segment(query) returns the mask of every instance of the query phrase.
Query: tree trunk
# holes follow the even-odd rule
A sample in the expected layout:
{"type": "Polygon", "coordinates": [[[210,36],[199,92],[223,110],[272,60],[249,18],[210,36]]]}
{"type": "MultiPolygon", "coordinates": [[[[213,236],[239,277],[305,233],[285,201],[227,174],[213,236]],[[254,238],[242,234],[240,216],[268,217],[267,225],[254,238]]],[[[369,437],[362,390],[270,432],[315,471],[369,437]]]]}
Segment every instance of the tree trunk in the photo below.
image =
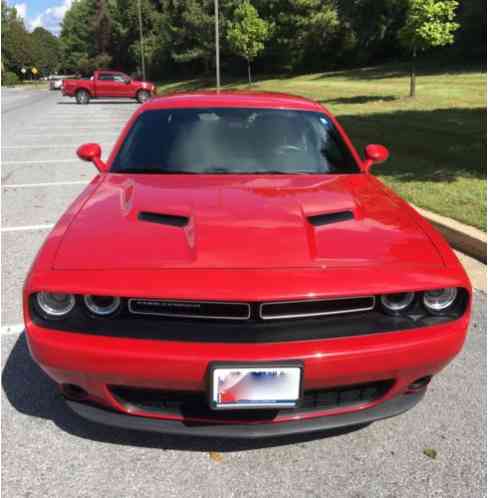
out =
{"type": "Polygon", "coordinates": [[[413,97],[412,98],[416,96],[416,47],[415,45],[413,46],[411,63],[410,84],[410,97],[413,97]]]}
{"type": "Polygon", "coordinates": [[[250,87],[252,83],[251,70],[251,64],[249,59],[247,60],[248,70],[248,77],[249,85],[250,87]]]}

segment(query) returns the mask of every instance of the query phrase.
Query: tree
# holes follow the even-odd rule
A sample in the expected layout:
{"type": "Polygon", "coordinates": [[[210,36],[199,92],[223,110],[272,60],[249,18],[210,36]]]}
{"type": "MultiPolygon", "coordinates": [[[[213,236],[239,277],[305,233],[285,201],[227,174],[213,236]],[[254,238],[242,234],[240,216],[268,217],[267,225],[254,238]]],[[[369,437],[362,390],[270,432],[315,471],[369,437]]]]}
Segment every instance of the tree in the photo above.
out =
{"type": "Polygon", "coordinates": [[[96,0],[96,12],[94,21],[95,23],[95,28],[97,48],[98,55],[107,53],[110,49],[112,30],[112,18],[105,0],[96,0]]]}
{"type": "Polygon", "coordinates": [[[411,54],[411,63],[410,96],[415,98],[416,92],[416,70],[415,65],[418,50],[425,50],[432,47],[436,47],[448,45],[454,43],[454,33],[460,25],[454,21],[455,17],[455,11],[458,6],[458,0],[408,0],[408,5],[406,21],[399,34],[401,43],[407,47],[411,54]]]}
{"type": "Polygon", "coordinates": [[[458,10],[458,17],[461,27],[457,34],[457,44],[460,49],[460,53],[464,59],[475,59],[481,61],[486,60],[486,53],[487,45],[486,41],[487,25],[487,14],[486,3],[476,0],[465,0],[460,2],[460,7],[458,10]]]}
{"type": "Polygon", "coordinates": [[[244,0],[234,11],[233,20],[228,22],[227,33],[227,40],[232,51],[238,55],[246,59],[248,68],[248,74],[249,84],[252,84],[251,69],[251,63],[264,48],[264,43],[269,36],[269,24],[264,20],[260,18],[258,12],[248,0],[244,0]]]}
{"type": "Polygon", "coordinates": [[[46,75],[57,71],[60,63],[61,48],[59,39],[47,30],[41,27],[37,27],[31,34],[34,63],[41,73],[46,75]]]}
{"type": "Polygon", "coordinates": [[[168,27],[172,41],[172,47],[171,56],[174,61],[178,63],[193,63],[197,61],[203,64],[203,72],[208,74],[215,52],[214,27],[213,0],[182,0],[178,2],[174,1],[167,3],[169,18],[169,23],[168,27]]]}
{"type": "Polygon", "coordinates": [[[23,21],[18,15],[15,7],[9,7],[3,0],[1,5],[2,13],[2,61],[4,69],[13,71],[18,74],[21,68],[31,66],[34,62],[31,36],[25,28],[23,21]]]}
{"type": "Polygon", "coordinates": [[[75,72],[79,70],[79,63],[82,58],[89,59],[94,57],[97,52],[96,41],[95,24],[93,21],[96,11],[96,7],[95,0],[79,0],[72,3],[62,20],[60,39],[62,50],[63,69],[67,72],[75,72]]]}
{"type": "Polygon", "coordinates": [[[342,30],[347,30],[350,41],[347,50],[347,54],[344,58],[353,63],[362,65],[375,63],[377,60],[382,61],[389,57],[395,57],[401,50],[398,34],[399,29],[404,25],[405,19],[406,4],[405,0],[337,0],[337,6],[342,30]]]}

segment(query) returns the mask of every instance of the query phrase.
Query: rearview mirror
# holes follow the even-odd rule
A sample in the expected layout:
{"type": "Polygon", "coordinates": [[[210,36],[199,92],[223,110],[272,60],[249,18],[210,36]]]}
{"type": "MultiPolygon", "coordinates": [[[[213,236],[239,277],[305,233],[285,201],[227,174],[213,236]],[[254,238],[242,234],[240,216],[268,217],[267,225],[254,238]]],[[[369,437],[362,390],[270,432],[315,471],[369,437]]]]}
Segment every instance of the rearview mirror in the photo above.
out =
{"type": "Polygon", "coordinates": [[[387,148],[382,145],[376,144],[370,144],[365,147],[365,160],[363,163],[363,168],[367,173],[373,164],[379,164],[386,161],[389,157],[389,152],[387,148]]]}
{"type": "Polygon", "coordinates": [[[97,169],[101,172],[105,171],[107,166],[101,159],[101,148],[99,144],[93,143],[82,144],[77,150],[78,157],[84,161],[91,162],[95,165],[97,169]]]}

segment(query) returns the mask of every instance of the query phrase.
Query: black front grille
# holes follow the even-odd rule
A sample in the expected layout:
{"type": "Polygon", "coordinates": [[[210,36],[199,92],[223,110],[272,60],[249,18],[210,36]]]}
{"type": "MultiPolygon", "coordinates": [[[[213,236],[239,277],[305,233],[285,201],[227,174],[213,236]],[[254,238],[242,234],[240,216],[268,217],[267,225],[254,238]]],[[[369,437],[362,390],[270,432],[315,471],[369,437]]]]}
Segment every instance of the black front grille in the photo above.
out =
{"type": "Polygon", "coordinates": [[[375,305],[375,296],[361,297],[338,299],[297,301],[289,302],[276,302],[264,303],[260,305],[260,317],[265,320],[299,318],[330,315],[356,312],[372,310],[375,305]]]}
{"type": "Polygon", "coordinates": [[[168,317],[174,317],[204,319],[231,320],[246,320],[250,318],[251,312],[250,304],[246,303],[217,302],[205,301],[193,301],[142,299],[133,298],[128,300],[128,308],[130,312],[134,314],[149,315],[168,317]]]}
{"type": "Polygon", "coordinates": [[[210,409],[206,393],[200,392],[165,391],[160,390],[117,386],[110,386],[110,390],[116,399],[127,408],[136,409],[149,413],[178,415],[187,418],[202,418],[212,420],[272,420],[278,415],[288,415],[346,407],[372,402],[384,396],[393,384],[393,380],[387,380],[369,383],[316,390],[305,391],[300,406],[294,409],[284,409],[280,410],[272,409],[234,410],[216,411],[210,409]]]}

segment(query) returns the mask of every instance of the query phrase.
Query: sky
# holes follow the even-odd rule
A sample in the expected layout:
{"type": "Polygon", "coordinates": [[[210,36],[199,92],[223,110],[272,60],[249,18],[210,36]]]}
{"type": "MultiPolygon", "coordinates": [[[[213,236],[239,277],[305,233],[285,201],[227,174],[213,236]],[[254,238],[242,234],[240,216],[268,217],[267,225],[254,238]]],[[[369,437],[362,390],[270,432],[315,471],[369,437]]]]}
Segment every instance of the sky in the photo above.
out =
{"type": "Polygon", "coordinates": [[[73,0],[8,0],[8,4],[16,7],[18,14],[24,19],[25,27],[31,31],[37,27],[43,27],[55,34],[59,34],[60,30],[60,24],[66,11],[70,6],[73,0]]]}

